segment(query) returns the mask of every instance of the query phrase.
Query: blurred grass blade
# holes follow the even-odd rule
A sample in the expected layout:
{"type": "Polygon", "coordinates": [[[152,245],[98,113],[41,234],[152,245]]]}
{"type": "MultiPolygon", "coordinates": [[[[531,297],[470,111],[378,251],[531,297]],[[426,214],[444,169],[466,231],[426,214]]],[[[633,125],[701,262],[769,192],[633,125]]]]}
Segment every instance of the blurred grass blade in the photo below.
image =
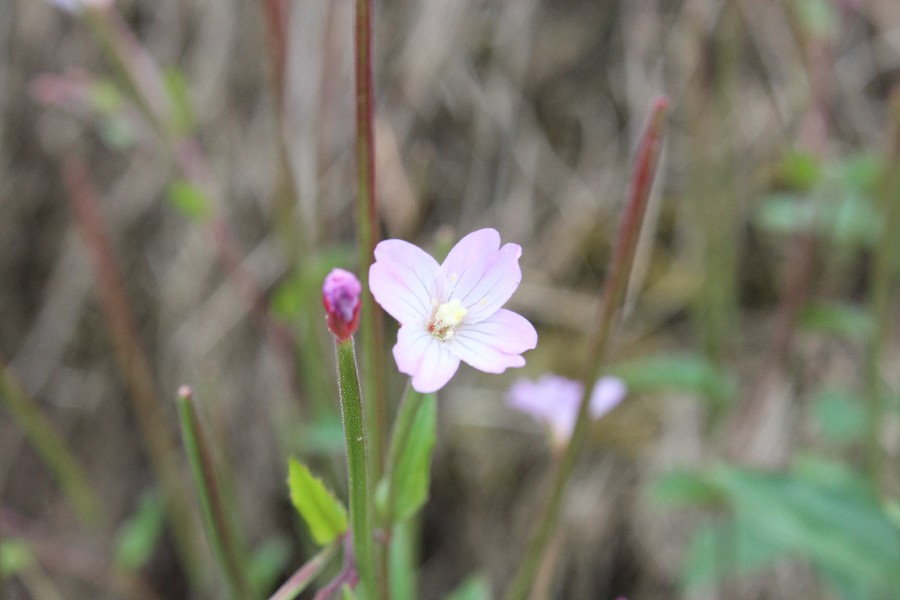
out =
{"type": "Polygon", "coordinates": [[[102,514],[101,505],[84,472],[69,449],[51,424],[44,416],[35,402],[24,390],[7,365],[0,365],[0,399],[52,473],[81,519],[89,524],[96,524],[101,520],[102,514]]]}
{"type": "Polygon", "coordinates": [[[194,477],[195,489],[209,540],[232,598],[240,600],[253,598],[245,569],[246,565],[233,527],[224,507],[222,491],[219,484],[211,451],[201,428],[193,405],[192,392],[188,386],[182,386],[177,393],[178,409],[184,444],[194,477]]]}

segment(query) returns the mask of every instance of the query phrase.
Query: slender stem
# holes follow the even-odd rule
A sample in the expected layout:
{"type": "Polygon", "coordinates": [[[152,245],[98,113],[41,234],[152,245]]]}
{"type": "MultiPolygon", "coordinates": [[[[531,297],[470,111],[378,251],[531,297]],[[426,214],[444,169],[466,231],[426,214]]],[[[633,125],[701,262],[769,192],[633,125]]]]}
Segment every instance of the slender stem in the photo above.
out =
{"type": "Polygon", "coordinates": [[[882,229],[873,253],[870,286],[870,301],[875,327],[866,355],[866,389],[870,404],[868,417],[869,427],[867,438],[867,457],[871,476],[875,482],[882,482],[881,470],[883,459],[879,434],[885,407],[884,386],[880,370],[887,333],[890,329],[891,307],[897,304],[892,302],[893,288],[892,284],[900,259],[900,244],[896,233],[900,225],[900,87],[893,90],[890,101],[891,137],[884,167],[884,179],[881,193],[882,229]]]}
{"type": "Polygon", "coordinates": [[[347,454],[351,526],[353,546],[362,583],[367,598],[373,598],[372,593],[375,589],[375,583],[371,487],[369,481],[367,450],[367,436],[354,348],[353,338],[337,343],[338,379],[341,409],[345,435],[347,454]]]}
{"type": "Polygon", "coordinates": [[[505,596],[506,600],[524,600],[532,584],[546,547],[556,529],[563,495],[574,466],[577,453],[587,433],[591,390],[606,358],[616,313],[625,293],[653,181],[662,140],[663,124],[668,105],[666,97],[655,99],[649,123],[638,149],[631,190],[619,228],[609,274],[604,287],[597,328],[589,338],[587,358],[582,379],[584,389],[572,438],[561,458],[545,509],[537,525],[523,559],[505,596]]]}
{"type": "Polygon", "coordinates": [[[125,290],[122,274],[115,259],[94,188],[85,165],[79,160],[71,159],[65,163],[63,173],[69,199],[93,263],[98,295],[111,336],[114,352],[130,389],[130,400],[151,466],[164,494],[167,512],[180,557],[193,582],[199,582],[197,533],[192,520],[193,511],[183,495],[186,484],[179,462],[177,448],[160,403],[155,380],[147,357],[140,345],[137,330],[125,290]]]}
{"type": "Polygon", "coordinates": [[[235,533],[227,516],[223,501],[222,490],[216,475],[215,466],[208,443],[199,424],[193,402],[191,389],[184,385],[178,392],[178,409],[184,443],[194,477],[195,488],[209,539],[232,598],[248,599],[253,597],[240,554],[235,533]]]}
{"type": "Polygon", "coordinates": [[[374,477],[380,476],[384,454],[384,441],[388,427],[388,415],[386,381],[384,377],[384,321],[383,314],[368,289],[368,266],[374,260],[374,249],[380,236],[379,218],[377,209],[376,188],[374,123],[374,93],[372,59],[372,0],[357,0],[355,16],[356,163],[357,171],[357,231],[359,254],[359,275],[364,290],[362,311],[365,316],[361,325],[361,336],[363,347],[363,375],[373,409],[369,414],[370,423],[371,467],[374,477]]]}
{"type": "Polygon", "coordinates": [[[96,524],[101,521],[102,513],[100,503],[83,470],[62,438],[42,413],[36,402],[26,392],[10,369],[4,364],[0,363],[0,404],[4,404],[54,476],[81,519],[88,524],[96,524]]]}
{"type": "Polygon", "coordinates": [[[334,555],[341,541],[336,539],[333,543],[327,546],[301,567],[271,596],[269,600],[292,600],[302,592],[323,569],[334,555]]]}

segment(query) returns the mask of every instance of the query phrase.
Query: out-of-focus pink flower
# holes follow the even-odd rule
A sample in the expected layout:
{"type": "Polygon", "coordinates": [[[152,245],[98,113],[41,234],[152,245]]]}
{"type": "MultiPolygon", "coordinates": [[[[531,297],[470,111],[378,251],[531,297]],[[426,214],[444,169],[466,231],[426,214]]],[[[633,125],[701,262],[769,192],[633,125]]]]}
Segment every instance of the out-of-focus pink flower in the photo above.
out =
{"type": "Polygon", "coordinates": [[[114,0],[46,0],[51,4],[61,9],[73,14],[78,14],[84,10],[92,8],[104,9],[112,6],[114,0]]]}
{"type": "Polygon", "coordinates": [[[326,277],[323,286],[323,303],[327,316],[327,325],[338,341],[345,341],[351,337],[358,327],[360,307],[361,284],[355,275],[343,269],[336,268],[326,277]]]}
{"type": "MultiPolygon", "coordinates": [[[[552,374],[545,374],[536,381],[518,380],[510,389],[507,396],[507,403],[512,407],[525,412],[549,427],[552,444],[556,447],[564,446],[572,436],[583,390],[582,383],[552,374]]],[[[598,380],[593,389],[590,401],[590,416],[597,420],[618,405],[627,393],[625,383],[619,378],[608,376],[598,380]]]]}
{"type": "Polygon", "coordinates": [[[522,367],[525,363],[522,353],[537,346],[537,332],[524,317],[501,307],[518,287],[521,277],[518,261],[522,248],[515,244],[500,245],[500,235],[495,229],[482,229],[466,236],[458,242],[440,265],[428,254],[412,244],[399,240],[384,240],[375,247],[376,262],[370,267],[369,280],[371,290],[377,302],[401,324],[393,354],[400,371],[411,376],[413,388],[423,393],[436,391],[444,386],[458,369],[461,360],[483,372],[500,373],[509,367],[522,367]]]}

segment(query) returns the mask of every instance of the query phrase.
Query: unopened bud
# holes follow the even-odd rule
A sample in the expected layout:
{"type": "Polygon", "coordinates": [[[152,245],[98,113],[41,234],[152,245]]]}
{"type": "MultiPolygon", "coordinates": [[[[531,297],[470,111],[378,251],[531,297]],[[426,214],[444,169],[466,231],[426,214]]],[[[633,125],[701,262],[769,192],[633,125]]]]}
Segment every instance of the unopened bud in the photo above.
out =
{"type": "Polygon", "coordinates": [[[361,284],[355,275],[343,269],[335,268],[325,279],[323,286],[323,302],[327,315],[327,325],[338,341],[344,341],[350,338],[358,327],[360,307],[361,284]]]}

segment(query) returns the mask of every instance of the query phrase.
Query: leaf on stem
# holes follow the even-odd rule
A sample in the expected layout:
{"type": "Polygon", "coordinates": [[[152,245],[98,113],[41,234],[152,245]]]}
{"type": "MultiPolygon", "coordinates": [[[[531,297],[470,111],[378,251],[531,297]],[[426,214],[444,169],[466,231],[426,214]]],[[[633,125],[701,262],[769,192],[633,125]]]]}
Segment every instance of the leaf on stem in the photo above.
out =
{"type": "Polygon", "coordinates": [[[419,400],[405,439],[391,441],[401,445],[391,452],[391,456],[396,462],[388,467],[393,504],[391,517],[394,522],[402,521],[414,515],[427,501],[430,479],[430,466],[432,451],[436,441],[436,398],[434,394],[425,394],[418,397],[409,398],[410,401],[419,400]]]}
{"type": "Polygon", "coordinates": [[[320,545],[326,545],[345,533],[348,527],[347,512],[343,505],[325,486],[321,480],[311,474],[307,467],[292,457],[289,464],[289,475],[288,479],[291,501],[309,528],[314,541],[320,545]]]}

